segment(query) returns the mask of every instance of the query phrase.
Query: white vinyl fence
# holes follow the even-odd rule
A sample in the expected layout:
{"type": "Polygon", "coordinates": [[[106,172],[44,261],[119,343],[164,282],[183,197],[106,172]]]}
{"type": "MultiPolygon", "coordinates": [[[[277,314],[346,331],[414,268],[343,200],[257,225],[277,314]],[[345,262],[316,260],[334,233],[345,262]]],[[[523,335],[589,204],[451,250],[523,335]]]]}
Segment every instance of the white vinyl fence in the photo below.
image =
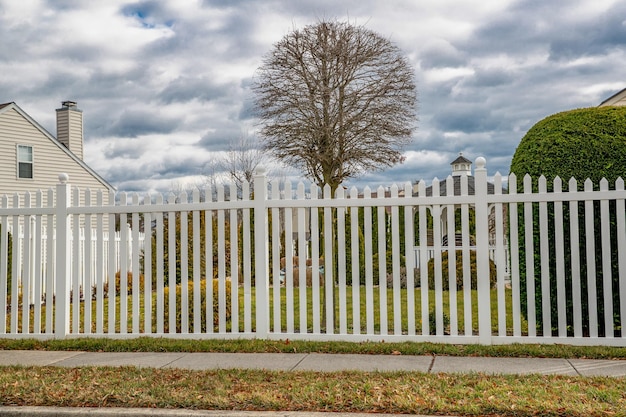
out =
{"type": "MultiPolygon", "coordinates": [[[[614,184],[584,182],[584,190],[572,179],[565,190],[559,178],[549,185],[543,177],[534,182],[528,175],[518,189],[518,178],[510,176],[504,193],[500,174],[494,175],[494,194],[489,192],[484,158],[477,158],[473,193],[468,192],[468,177],[462,177],[459,195],[439,195],[439,180],[434,180],[427,196],[425,182],[382,190],[339,189],[333,198],[329,187],[269,183],[262,171],[255,176],[253,188],[244,183],[243,189],[218,187],[188,194],[151,197],[121,194],[117,204],[105,205],[101,195],[86,194],[83,205],[70,203],[71,186],[63,182],[56,187],[56,204],[38,208],[30,202],[41,200],[25,195],[23,208],[19,198],[0,197],[0,337],[133,337],[280,338],[324,340],[435,341],[445,343],[558,343],[626,346],[626,334],[620,325],[626,317],[626,193],[621,179],[614,184]],[[107,238],[114,230],[117,218],[122,226],[115,239],[107,238]]],[[[454,190],[453,178],[449,177],[445,189],[454,190]]]]}
{"type": "MultiPolygon", "coordinates": [[[[54,263],[55,256],[54,251],[56,247],[56,234],[53,226],[50,234],[47,227],[41,226],[41,233],[34,234],[30,232],[28,237],[29,241],[25,242],[24,224],[16,224],[17,232],[13,227],[8,227],[8,232],[17,236],[16,257],[18,267],[19,286],[25,286],[20,277],[24,277],[24,265],[29,262],[31,263],[28,267],[30,271],[35,271],[35,260],[43,272],[30,274],[29,291],[29,304],[34,305],[37,299],[41,301],[39,297],[36,298],[34,292],[35,288],[41,288],[45,285],[44,280],[47,275],[44,271],[50,257],[50,263],[54,263]],[[39,247],[41,251],[40,260],[32,256],[24,257],[23,249],[39,247]],[[42,281],[36,284],[34,280],[42,281]],[[38,239],[37,243],[33,239],[38,239]],[[49,247],[52,251],[48,252],[49,247]]],[[[91,258],[88,266],[86,262],[85,253],[95,253],[98,243],[96,229],[87,230],[84,226],[76,229],[79,235],[71,234],[70,239],[70,251],[74,252],[75,247],[77,251],[74,264],[77,269],[74,275],[78,277],[81,290],[81,298],[85,296],[84,289],[94,288],[95,284],[93,275],[85,272],[90,271],[95,271],[97,267],[97,259],[91,258]]],[[[132,258],[132,233],[128,226],[124,235],[126,252],[121,252],[123,232],[117,231],[112,236],[114,241],[113,250],[110,254],[109,233],[105,231],[102,236],[103,250],[102,256],[106,259],[110,258],[115,260],[112,271],[108,271],[109,264],[104,262],[104,276],[115,275],[115,272],[120,270],[123,256],[128,263],[132,258]]],[[[144,251],[145,237],[144,233],[139,233],[139,249],[144,251]]],[[[35,217],[31,217],[30,231],[36,230],[37,225],[35,217]]]]}

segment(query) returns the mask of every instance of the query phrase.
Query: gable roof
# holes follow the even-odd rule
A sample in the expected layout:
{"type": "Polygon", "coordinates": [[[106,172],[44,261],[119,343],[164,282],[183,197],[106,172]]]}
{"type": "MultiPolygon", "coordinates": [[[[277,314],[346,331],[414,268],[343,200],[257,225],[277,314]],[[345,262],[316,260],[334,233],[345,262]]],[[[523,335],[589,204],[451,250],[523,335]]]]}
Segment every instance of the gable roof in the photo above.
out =
{"type": "Polygon", "coordinates": [[[25,112],[14,102],[0,104],[0,115],[14,109],[19,114],[51,141],[53,145],[57,146],[60,150],[66,154],[107,188],[112,191],[115,191],[115,188],[96,172],[86,164],[83,160],[79,158],[37,122],[25,112]]]}
{"type": "Polygon", "coordinates": [[[467,163],[471,164],[473,162],[461,155],[460,153],[459,156],[452,162],[449,164],[452,165],[462,163],[467,163]]]}
{"type": "Polygon", "coordinates": [[[603,101],[598,107],[609,106],[622,106],[626,105],[626,88],[625,88],[603,101]]]}

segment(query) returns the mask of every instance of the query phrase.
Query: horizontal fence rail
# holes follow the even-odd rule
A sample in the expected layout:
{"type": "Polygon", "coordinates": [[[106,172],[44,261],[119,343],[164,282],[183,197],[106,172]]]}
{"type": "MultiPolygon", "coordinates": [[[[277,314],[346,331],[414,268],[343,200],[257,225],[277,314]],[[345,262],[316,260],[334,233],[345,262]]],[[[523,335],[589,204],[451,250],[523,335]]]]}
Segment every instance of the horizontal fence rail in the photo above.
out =
{"type": "Polygon", "coordinates": [[[125,337],[148,336],[223,338],[293,338],[320,340],[402,340],[459,343],[558,343],[626,346],[626,331],[621,330],[626,314],[626,193],[621,178],[614,184],[553,180],[495,176],[489,184],[484,159],[477,159],[475,177],[459,176],[431,182],[364,190],[338,188],[333,196],[330,188],[269,181],[261,171],[252,184],[217,186],[189,193],[149,196],[121,193],[117,197],[71,187],[66,181],[48,192],[0,197],[0,337],[125,337]]]}

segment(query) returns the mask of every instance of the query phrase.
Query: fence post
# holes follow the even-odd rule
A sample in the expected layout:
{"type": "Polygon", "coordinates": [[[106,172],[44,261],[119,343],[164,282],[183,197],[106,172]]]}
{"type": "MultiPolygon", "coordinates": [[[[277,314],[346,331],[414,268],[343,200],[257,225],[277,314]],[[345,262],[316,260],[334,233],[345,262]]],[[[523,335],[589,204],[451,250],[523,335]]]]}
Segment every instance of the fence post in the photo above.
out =
{"type": "Polygon", "coordinates": [[[55,278],[56,284],[55,307],[55,338],[63,338],[69,334],[69,324],[70,312],[69,303],[70,301],[68,284],[71,261],[70,254],[70,221],[68,212],[68,208],[70,204],[70,186],[68,183],[69,176],[63,173],[58,176],[60,182],[56,187],[56,259],[55,278]]]}
{"type": "Polygon", "coordinates": [[[267,202],[267,179],[264,167],[258,167],[255,172],[254,181],[254,240],[255,262],[256,309],[256,334],[258,338],[267,338],[269,331],[269,322],[270,318],[269,311],[269,251],[267,202]]]}
{"type": "Polygon", "coordinates": [[[490,290],[489,249],[489,224],[488,220],[489,214],[489,210],[487,200],[487,179],[486,160],[482,157],[476,158],[475,181],[475,210],[476,232],[476,248],[478,307],[479,340],[480,344],[487,345],[491,344],[491,313],[490,290]]]}

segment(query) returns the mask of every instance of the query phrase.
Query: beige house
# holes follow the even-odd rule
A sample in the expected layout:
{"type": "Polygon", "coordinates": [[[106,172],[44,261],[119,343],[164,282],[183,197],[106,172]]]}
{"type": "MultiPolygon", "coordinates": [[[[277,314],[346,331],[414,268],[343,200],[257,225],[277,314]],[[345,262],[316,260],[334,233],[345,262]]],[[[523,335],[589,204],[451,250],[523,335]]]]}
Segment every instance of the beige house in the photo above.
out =
{"type": "Polygon", "coordinates": [[[115,189],[83,161],[83,113],[77,107],[75,102],[65,101],[60,108],[56,110],[57,120],[57,138],[53,136],[13,102],[0,105],[0,196],[26,192],[34,192],[51,188],[59,183],[59,174],[64,173],[68,174],[71,185],[85,189],[90,188],[95,196],[96,192],[102,190],[105,194],[104,202],[108,202],[107,193],[115,189]]]}
{"type": "Polygon", "coordinates": [[[612,96],[603,101],[598,107],[611,106],[625,106],[626,104],[626,89],[623,89],[612,96]]]}

